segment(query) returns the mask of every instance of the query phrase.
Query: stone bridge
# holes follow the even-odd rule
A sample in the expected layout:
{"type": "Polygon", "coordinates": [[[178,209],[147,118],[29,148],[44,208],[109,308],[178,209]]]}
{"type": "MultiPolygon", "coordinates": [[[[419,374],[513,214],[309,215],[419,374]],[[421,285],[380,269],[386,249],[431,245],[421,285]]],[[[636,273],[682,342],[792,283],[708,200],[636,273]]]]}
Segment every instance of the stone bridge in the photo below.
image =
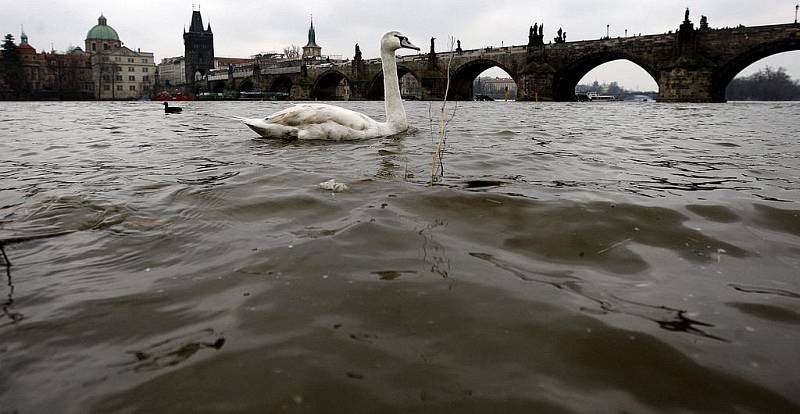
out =
{"type": "MultiPolygon", "coordinates": [[[[710,30],[705,23],[696,29],[688,19],[688,11],[687,18],[675,33],[546,44],[540,41],[523,46],[494,47],[453,52],[450,72],[451,84],[448,99],[455,100],[473,99],[473,80],[486,69],[499,66],[517,82],[517,100],[566,101],[575,100],[575,86],[589,71],[602,64],[621,59],[629,60],[649,73],[659,86],[658,102],[726,102],[725,91],[728,84],[740,71],[761,59],[774,54],[800,49],[800,24],[790,24],[710,30]]],[[[308,65],[299,62],[260,68],[256,65],[238,68],[217,79],[208,78],[208,90],[222,90],[221,84],[229,86],[233,82],[249,90],[288,93],[293,100],[334,100],[342,97],[341,88],[348,87],[346,95],[351,100],[382,99],[383,90],[380,60],[373,59],[334,64],[308,65]]],[[[399,77],[409,73],[421,84],[421,100],[439,100],[444,97],[447,77],[447,65],[451,52],[421,54],[397,58],[399,77]]]]}

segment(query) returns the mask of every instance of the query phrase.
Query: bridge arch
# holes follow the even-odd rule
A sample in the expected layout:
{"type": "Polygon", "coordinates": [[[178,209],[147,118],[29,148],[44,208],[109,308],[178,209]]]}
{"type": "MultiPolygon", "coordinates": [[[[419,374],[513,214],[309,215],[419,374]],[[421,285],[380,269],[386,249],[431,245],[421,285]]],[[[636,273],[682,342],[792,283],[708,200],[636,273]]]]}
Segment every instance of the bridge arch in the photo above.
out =
{"type": "Polygon", "coordinates": [[[293,85],[292,79],[287,76],[280,76],[271,81],[267,89],[267,92],[273,92],[284,93],[289,94],[293,85]]]}
{"type": "MultiPolygon", "coordinates": [[[[373,77],[369,83],[367,91],[367,100],[384,100],[383,70],[381,70],[373,77]]],[[[418,85],[421,85],[421,79],[417,73],[402,65],[397,65],[398,76],[398,80],[409,74],[414,78],[418,85]]],[[[401,84],[401,96],[404,92],[401,84]]]]}
{"type": "Polygon", "coordinates": [[[223,93],[225,90],[226,82],[224,81],[216,81],[212,82],[209,82],[211,91],[217,93],[223,93]]]}
{"type": "Polygon", "coordinates": [[[321,100],[338,100],[349,99],[350,94],[349,89],[350,80],[343,72],[336,70],[328,70],[318,76],[311,89],[311,98],[321,100]]]}
{"type": "Polygon", "coordinates": [[[768,43],[763,43],[746,50],[724,64],[716,71],[712,80],[712,96],[716,102],[725,102],[726,94],[726,88],[735,77],[746,68],[762,59],[782,53],[800,50],[800,34],[795,36],[768,43]]]}
{"type": "Polygon", "coordinates": [[[240,92],[251,92],[253,91],[255,87],[253,81],[249,79],[246,79],[239,84],[237,90],[240,92]]]}
{"type": "Polygon", "coordinates": [[[632,54],[622,50],[604,50],[597,53],[590,54],[575,61],[565,68],[558,70],[553,81],[553,99],[556,101],[571,101],[575,100],[575,88],[580,80],[592,70],[603,64],[618,60],[627,60],[640,67],[652,77],[656,84],[658,84],[659,75],[656,68],[645,63],[638,57],[632,54]]]}
{"type": "Polygon", "coordinates": [[[471,60],[455,68],[452,72],[450,87],[450,91],[448,95],[448,100],[473,100],[474,96],[473,85],[475,80],[480,74],[489,69],[495,67],[499,68],[507,73],[519,87],[520,84],[518,74],[501,63],[494,60],[483,58],[471,60]]]}

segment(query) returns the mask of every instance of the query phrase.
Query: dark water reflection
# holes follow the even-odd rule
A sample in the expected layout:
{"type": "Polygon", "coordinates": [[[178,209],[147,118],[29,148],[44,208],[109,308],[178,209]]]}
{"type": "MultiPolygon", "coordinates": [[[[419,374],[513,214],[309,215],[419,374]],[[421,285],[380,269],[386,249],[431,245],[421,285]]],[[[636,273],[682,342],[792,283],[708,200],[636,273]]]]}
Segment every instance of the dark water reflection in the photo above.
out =
{"type": "MultiPolygon", "coordinates": [[[[281,103],[187,103],[181,116],[167,116],[150,103],[4,103],[0,137],[0,237],[7,259],[0,291],[0,412],[124,412],[273,411],[330,412],[686,412],[792,412],[800,410],[800,278],[800,184],[796,127],[800,106],[790,104],[664,105],[616,105],[461,103],[451,124],[442,185],[426,187],[432,145],[427,102],[406,104],[415,131],[397,137],[354,143],[260,141],[229,116],[252,116],[281,108],[281,103]],[[347,183],[351,190],[333,194],[316,186],[331,178],[347,183]]],[[[379,118],[381,103],[348,103],[351,107],[379,118]]]]}

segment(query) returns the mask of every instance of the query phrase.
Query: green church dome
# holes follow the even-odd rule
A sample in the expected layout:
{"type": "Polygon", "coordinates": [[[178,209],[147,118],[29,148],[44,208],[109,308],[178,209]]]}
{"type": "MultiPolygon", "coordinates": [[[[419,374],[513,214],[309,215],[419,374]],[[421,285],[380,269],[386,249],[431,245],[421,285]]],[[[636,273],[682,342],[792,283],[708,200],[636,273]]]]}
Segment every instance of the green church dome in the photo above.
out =
{"type": "Polygon", "coordinates": [[[117,33],[112,27],[107,25],[107,20],[102,14],[98,19],[98,24],[91,28],[87,34],[87,39],[109,40],[120,41],[117,33]]]}

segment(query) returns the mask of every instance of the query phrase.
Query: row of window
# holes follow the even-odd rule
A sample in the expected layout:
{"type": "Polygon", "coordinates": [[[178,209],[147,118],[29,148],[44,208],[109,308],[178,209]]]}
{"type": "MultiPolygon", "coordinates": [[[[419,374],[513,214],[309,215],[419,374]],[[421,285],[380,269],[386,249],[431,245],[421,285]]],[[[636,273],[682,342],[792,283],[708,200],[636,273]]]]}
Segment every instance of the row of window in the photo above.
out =
{"type": "MultiPolygon", "coordinates": [[[[115,81],[123,81],[123,76],[121,75],[116,75],[115,77],[115,81]]],[[[132,75],[128,77],[128,81],[136,82],[136,77],[132,75]]],[[[148,82],[150,81],[150,77],[148,76],[143,76],[142,79],[143,82],[148,82]]],[[[111,77],[108,75],[104,75],[103,78],[104,81],[110,81],[111,77]]]]}
{"type": "MultiPolygon", "coordinates": [[[[97,45],[96,43],[92,43],[91,47],[92,51],[96,51],[97,49],[97,45]]],[[[110,48],[108,44],[107,43],[103,43],[103,50],[109,50],[110,48]]]]}
{"type": "MultiPolygon", "coordinates": [[[[111,85],[104,85],[104,90],[106,91],[110,91],[111,89],[111,85]]],[[[121,85],[116,85],[116,89],[117,91],[121,91],[123,90],[123,86],[121,85]]],[[[136,86],[134,85],[130,85],[129,88],[130,91],[136,91],[136,86]]]]}
{"type": "MultiPolygon", "coordinates": [[[[135,58],[128,57],[127,60],[128,63],[135,63],[135,58]]],[[[149,59],[143,58],[141,59],[141,63],[149,63],[149,59]]],[[[113,59],[117,62],[121,62],[121,58],[120,57],[116,57],[113,59]]]]}
{"type": "MultiPolygon", "coordinates": [[[[104,71],[112,71],[114,68],[114,66],[103,66],[102,69],[104,71]]],[[[136,67],[132,66],[127,67],[127,72],[134,72],[136,71],[136,67]]],[[[142,67],[142,72],[144,73],[148,73],[149,71],[149,67],[142,67]]],[[[122,69],[122,68],[118,66],[117,67],[117,71],[123,70],[122,69]]],[[[102,59],[106,62],[108,61],[108,58],[106,58],[102,59]]]]}
{"type": "MultiPolygon", "coordinates": [[[[126,59],[128,63],[136,63],[135,58],[130,58],[130,57],[126,59]]],[[[140,62],[145,64],[150,63],[149,59],[145,58],[142,58],[140,62]]],[[[104,56],[102,60],[107,62],[111,60],[108,56],[104,56]]],[[[117,62],[121,62],[121,57],[114,57],[114,61],[117,62]]]]}
{"type": "MultiPolygon", "coordinates": [[[[80,66],[80,63],[70,62],[58,62],[54,60],[48,60],[47,63],[49,66],[64,65],[69,68],[76,67],[80,66]]],[[[91,67],[91,63],[87,62],[86,61],[85,67],[89,68],[91,67]]]]}

